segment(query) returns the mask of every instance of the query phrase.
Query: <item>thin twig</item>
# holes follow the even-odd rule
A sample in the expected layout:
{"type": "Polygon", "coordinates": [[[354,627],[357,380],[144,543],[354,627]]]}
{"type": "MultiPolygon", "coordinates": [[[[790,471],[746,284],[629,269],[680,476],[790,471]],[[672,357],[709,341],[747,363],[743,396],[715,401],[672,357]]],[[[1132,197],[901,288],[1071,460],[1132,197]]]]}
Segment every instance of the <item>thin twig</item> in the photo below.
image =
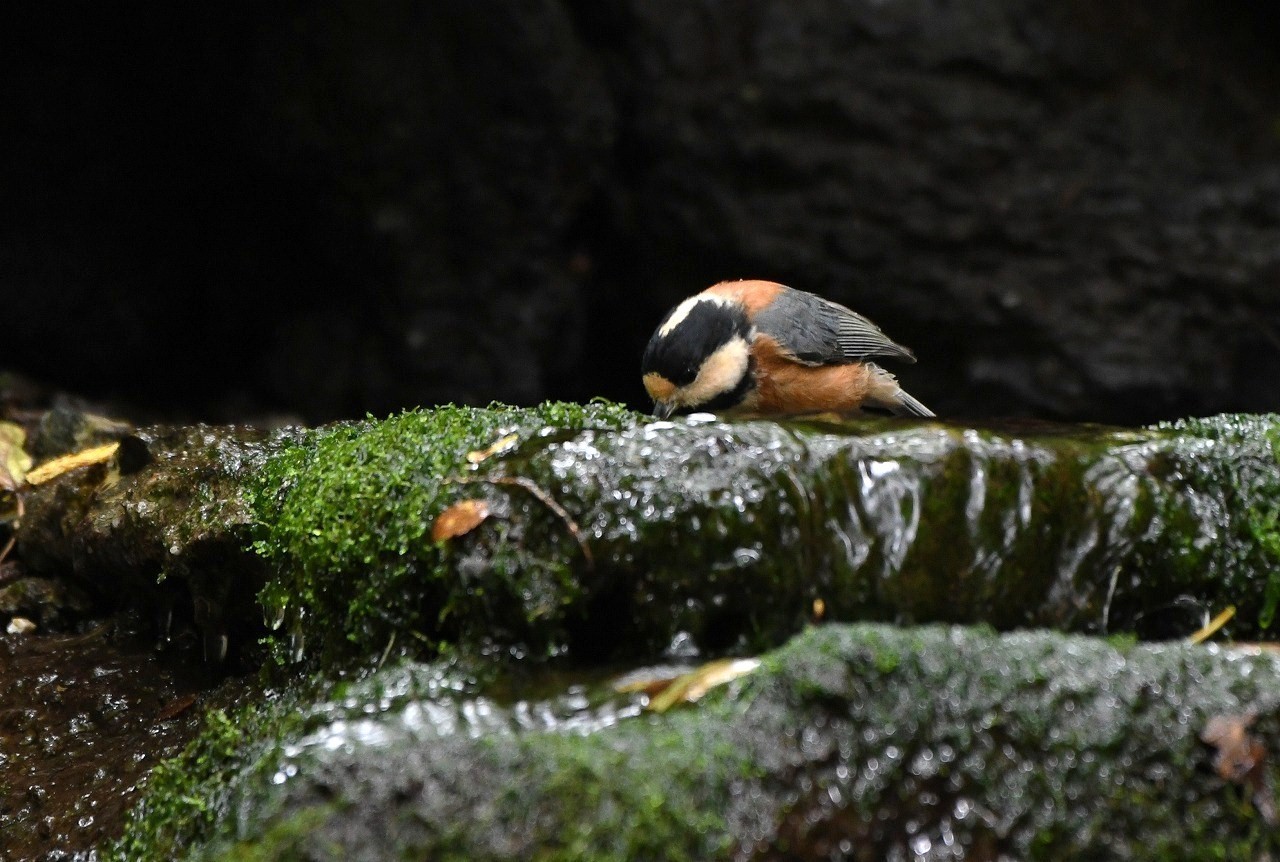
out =
{"type": "Polygon", "coordinates": [[[589,568],[594,568],[594,558],[579,526],[569,513],[548,493],[526,477],[486,477],[478,476],[476,477],[456,477],[450,481],[462,484],[471,484],[478,483],[519,487],[528,492],[559,518],[580,547],[589,568]]]}
{"type": "Polygon", "coordinates": [[[379,670],[383,667],[393,648],[396,641],[396,632],[393,631],[390,637],[387,645],[380,657],[375,670],[379,670]]]}
{"type": "Polygon", "coordinates": [[[0,552],[0,563],[3,563],[13,548],[16,542],[18,524],[23,516],[25,511],[21,494],[15,494],[17,505],[17,514],[12,527],[13,532],[8,541],[0,552]]]}
{"type": "Polygon", "coordinates": [[[1105,599],[1102,617],[1102,633],[1107,634],[1109,630],[1109,618],[1112,600],[1115,594],[1121,567],[1118,565],[1114,567],[1105,599]]]}

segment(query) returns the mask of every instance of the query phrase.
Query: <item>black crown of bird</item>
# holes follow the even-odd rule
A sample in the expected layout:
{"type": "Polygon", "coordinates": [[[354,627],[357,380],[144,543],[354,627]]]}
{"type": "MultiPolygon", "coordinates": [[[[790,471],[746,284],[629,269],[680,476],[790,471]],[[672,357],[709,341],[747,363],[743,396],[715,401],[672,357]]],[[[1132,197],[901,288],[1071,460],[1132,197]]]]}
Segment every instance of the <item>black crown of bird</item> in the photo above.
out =
{"type": "Polygon", "coordinates": [[[868,359],[883,356],[914,362],[912,351],[888,338],[874,323],[856,312],[814,294],[765,280],[724,281],[680,302],[663,319],[647,345],[642,361],[643,381],[660,419],[702,411],[734,416],[775,416],[829,413],[852,416],[869,408],[904,416],[931,417],[935,414],[901,388],[895,377],[868,359]]]}

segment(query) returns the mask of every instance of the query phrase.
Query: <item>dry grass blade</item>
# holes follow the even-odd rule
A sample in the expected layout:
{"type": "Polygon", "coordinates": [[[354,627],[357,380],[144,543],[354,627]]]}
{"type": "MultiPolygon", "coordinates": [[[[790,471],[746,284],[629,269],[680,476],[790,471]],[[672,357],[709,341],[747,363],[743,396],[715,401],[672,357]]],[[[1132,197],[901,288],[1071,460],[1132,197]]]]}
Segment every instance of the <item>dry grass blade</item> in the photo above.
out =
{"type": "Polygon", "coordinates": [[[712,689],[726,684],[755,671],[761,663],[757,658],[742,659],[726,659],[709,662],[690,672],[677,677],[662,691],[650,700],[648,709],[662,714],[676,705],[695,702],[712,689]]]}
{"type": "Polygon", "coordinates": [[[55,458],[28,472],[25,477],[28,484],[39,485],[70,471],[109,460],[114,456],[119,447],[119,442],[113,442],[55,458]]]}
{"type": "MultiPolygon", "coordinates": [[[[0,564],[5,561],[15,545],[17,534],[15,524],[13,532],[2,550],[0,550],[0,564]]],[[[17,507],[16,520],[20,521],[25,512],[24,504],[21,495],[16,495],[17,507]]]]}
{"type": "Polygon", "coordinates": [[[1233,606],[1228,606],[1225,610],[1218,614],[1208,623],[1189,637],[1188,642],[1192,644],[1199,644],[1206,640],[1218,631],[1235,616],[1237,609],[1233,606]]]}

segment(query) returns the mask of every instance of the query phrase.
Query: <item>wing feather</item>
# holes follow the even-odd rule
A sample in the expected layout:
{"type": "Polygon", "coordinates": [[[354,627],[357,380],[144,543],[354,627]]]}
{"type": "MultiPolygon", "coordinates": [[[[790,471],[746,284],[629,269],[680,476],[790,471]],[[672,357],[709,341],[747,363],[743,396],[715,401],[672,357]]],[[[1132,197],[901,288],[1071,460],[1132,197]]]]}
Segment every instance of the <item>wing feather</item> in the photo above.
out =
{"type": "Polygon", "coordinates": [[[771,304],[756,315],[754,323],[758,330],[771,336],[799,362],[812,365],[851,363],[875,356],[892,356],[912,363],[916,359],[909,349],[892,341],[869,319],[843,306],[808,292],[787,288],[771,304]]]}

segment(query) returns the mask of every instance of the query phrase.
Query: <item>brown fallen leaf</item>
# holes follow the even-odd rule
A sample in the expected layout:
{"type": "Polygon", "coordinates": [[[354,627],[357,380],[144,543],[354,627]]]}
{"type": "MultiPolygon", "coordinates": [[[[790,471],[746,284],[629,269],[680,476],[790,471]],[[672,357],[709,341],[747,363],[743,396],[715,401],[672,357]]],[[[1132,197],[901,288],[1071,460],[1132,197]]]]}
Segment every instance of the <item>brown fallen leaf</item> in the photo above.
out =
{"type": "Polygon", "coordinates": [[[196,694],[188,694],[176,698],[163,706],[154,719],[157,723],[174,719],[187,711],[197,702],[198,698],[196,694]]]}
{"type": "Polygon", "coordinates": [[[26,482],[32,485],[39,485],[70,471],[83,467],[107,461],[113,457],[120,445],[118,441],[55,458],[26,473],[26,482]]]}
{"type": "Polygon", "coordinates": [[[1280,821],[1277,816],[1274,794],[1265,765],[1267,749],[1259,738],[1248,731],[1257,718],[1256,713],[1250,712],[1243,714],[1228,714],[1215,716],[1208,721],[1200,733],[1200,740],[1216,749],[1214,767],[1221,779],[1248,788],[1260,815],[1269,826],[1276,826],[1280,821]]]}
{"type": "Polygon", "coordinates": [[[519,440],[519,434],[511,433],[500,438],[484,449],[468,452],[465,457],[469,463],[475,465],[495,455],[504,454],[514,448],[519,440]]]}
{"type": "Polygon", "coordinates": [[[448,507],[437,517],[432,528],[432,541],[440,542],[459,537],[473,530],[489,517],[490,511],[488,502],[482,499],[476,500],[463,500],[448,507]]]}

